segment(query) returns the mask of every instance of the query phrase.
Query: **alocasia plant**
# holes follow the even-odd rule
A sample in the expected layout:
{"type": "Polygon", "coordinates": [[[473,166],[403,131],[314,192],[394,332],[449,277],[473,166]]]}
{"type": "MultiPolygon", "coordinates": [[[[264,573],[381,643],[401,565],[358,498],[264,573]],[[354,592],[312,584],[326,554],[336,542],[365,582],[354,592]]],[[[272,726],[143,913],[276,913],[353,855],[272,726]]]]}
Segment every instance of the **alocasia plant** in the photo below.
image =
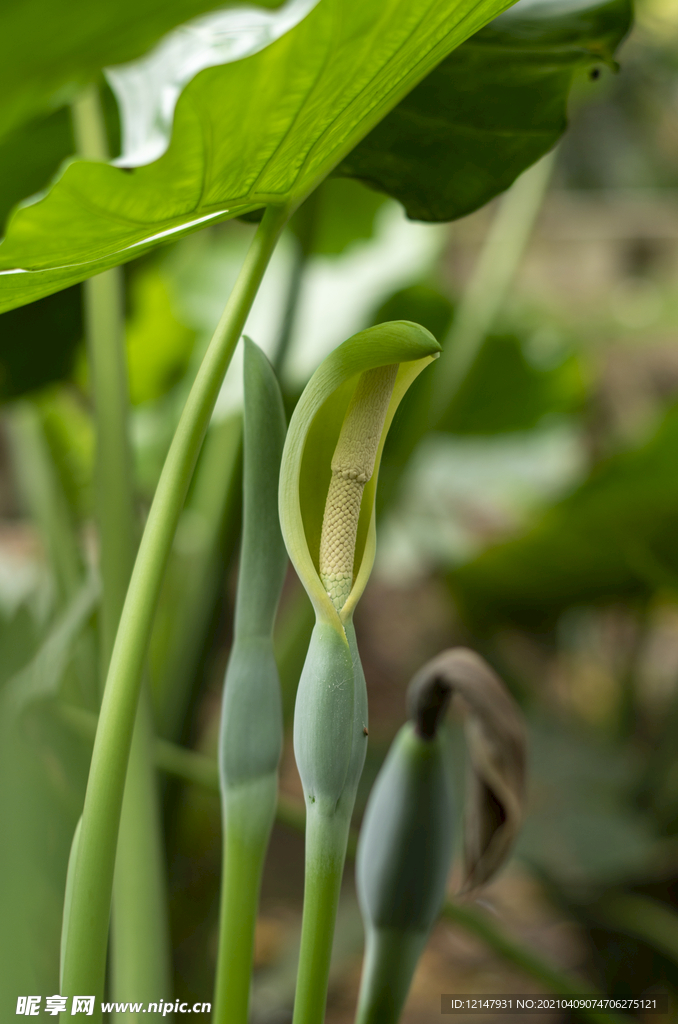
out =
{"type": "MultiPolygon", "coordinates": [[[[125,602],[102,704],[79,840],[74,852],[64,936],[64,994],[103,993],[110,898],[119,815],[144,659],[158,594],[178,518],[224,374],[279,235],[292,212],[332,170],[365,178],[404,200],[414,215],[449,218],[485,201],[549,146],[563,126],[562,107],[574,66],[593,59],[608,59],[628,25],[626,0],[591,6],[597,18],[565,20],[554,34],[543,17],[508,20],[471,44],[459,76],[445,58],[510,4],[503,0],[321,0],[296,24],[270,45],[241,60],[205,69],[186,85],[175,106],[171,140],[165,153],[149,165],[125,168],[101,162],[72,161],[43,198],[14,210],[0,252],[0,310],[10,310],[129,260],[158,244],[208,223],[265,208],[266,212],[189,397],[155,495],[125,602]],[[415,195],[420,172],[402,163],[402,119],[420,122],[408,142],[432,144],[426,104],[454,90],[454,106],[466,97],[464,131],[487,130],[487,114],[501,61],[492,61],[503,46],[518,63],[519,103],[529,110],[531,68],[552,62],[554,48],[564,69],[550,79],[551,112],[537,141],[517,135],[501,177],[496,166],[470,188],[457,183],[439,197],[440,172],[431,160],[431,175],[421,177],[421,195],[415,195]],[[378,125],[390,111],[395,120],[382,136],[378,125]],[[534,47],[512,46],[527,33],[534,47]],[[529,50],[527,72],[521,63],[523,50],[529,50]],[[404,99],[421,82],[411,101],[404,99]]],[[[347,579],[347,601],[331,560],[322,556],[322,513],[326,495],[301,461],[303,451],[323,450],[331,476],[332,452],[322,446],[336,440],[324,415],[340,424],[357,374],[388,365],[429,360],[437,345],[422,329],[410,324],[411,339],[390,339],[385,355],[355,339],[337,358],[316,418],[305,422],[303,402],[296,419],[309,436],[293,429],[288,465],[297,465],[306,510],[290,532],[289,523],[297,514],[287,488],[287,544],[314,601],[320,625],[308,659],[331,646],[339,652],[335,666],[351,685],[361,676],[348,644],[350,617],[373,553],[374,450],[370,456],[355,525],[356,579],[347,579]],[[350,374],[342,361],[350,348],[350,374]]],[[[334,796],[342,820],[314,831],[321,846],[331,832],[338,861],[329,883],[316,980],[312,949],[302,962],[301,1005],[316,1015],[324,997],[324,981],[339,866],[361,758],[357,757],[334,796]],[[346,800],[339,799],[350,774],[346,800]]],[[[45,103],[45,96],[64,79],[58,60],[42,91],[17,91],[14,122],[45,103]]],[[[339,761],[353,755],[356,704],[352,696],[350,712],[336,717],[351,733],[340,737],[339,761]]],[[[302,683],[300,721],[324,702],[308,678],[302,683]]],[[[312,731],[301,729],[298,747],[314,776],[317,750],[312,731]]],[[[309,820],[329,810],[321,784],[309,820]]],[[[102,61],[130,55],[124,45],[111,45],[102,61]]],[[[397,375],[389,410],[405,385],[402,368],[397,375]]],[[[75,72],[85,79],[92,69],[84,56],[75,72]]],[[[506,121],[499,117],[489,131],[505,135],[506,121]]],[[[482,144],[475,152],[479,167],[486,162],[482,144]]],[[[164,11],[170,24],[177,8],[164,11]]]]}

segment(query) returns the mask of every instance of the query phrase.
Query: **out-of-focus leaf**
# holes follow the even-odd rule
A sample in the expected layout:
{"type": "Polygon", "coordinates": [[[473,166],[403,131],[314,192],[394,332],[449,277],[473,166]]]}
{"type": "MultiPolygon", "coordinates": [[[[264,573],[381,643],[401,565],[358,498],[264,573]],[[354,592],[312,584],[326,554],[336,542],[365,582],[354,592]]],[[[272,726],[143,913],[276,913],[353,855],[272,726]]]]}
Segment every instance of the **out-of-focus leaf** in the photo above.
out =
{"type": "Polygon", "coordinates": [[[432,333],[442,345],[450,326],[453,314],[453,305],[449,298],[436,288],[425,283],[405,287],[395,292],[374,312],[371,323],[376,324],[397,319],[404,319],[419,323],[432,333]]]}
{"type": "Polygon", "coordinates": [[[84,583],[55,624],[31,661],[6,683],[2,691],[0,711],[4,722],[19,714],[30,704],[38,700],[57,696],[59,686],[74,651],[76,641],[89,617],[93,614],[99,597],[100,587],[97,577],[92,577],[84,583]]]}
{"type": "Polygon", "coordinates": [[[460,387],[440,425],[441,429],[457,434],[490,434],[533,429],[546,416],[557,416],[572,413],[581,405],[586,395],[581,365],[574,355],[567,356],[558,365],[541,367],[527,360],[521,339],[514,334],[496,335],[487,338],[477,358],[460,387]]]}
{"type": "Polygon", "coordinates": [[[507,188],[518,175],[553,147],[566,128],[566,106],[574,73],[597,63],[612,63],[616,47],[629,29],[632,16],[631,0],[522,0],[452,53],[422,82],[347,156],[335,173],[360,178],[401,201],[411,218],[432,221],[452,220],[470,213],[507,188]]]}
{"type": "MultiPolygon", "coordinates": [[[[358,181],[338,178],[329,178],[322,184],[300,209],[292,220],[290,225],[300,242],[306,255],[339,255],[355,242],[369,239],[373,236],[376,215],[386,201],[386,197],[366,187],[358,181]]],[[[397,317],[385,317],[386,321],[397,317]]]]}
{"type": "Polygon", "coordinates": [[[66,869],[73,831],[82,807],[90,753],[87,743],[74,739],[73,732],[54,715],[51,701],[57,694],[71,659],[76,655],[77,640],[97,601],[98,585],[91,579],[78,593],[26,666],[0,688],[0,819],[3,823],[3,840],[0,844],[0,900],[3,910],[0,922],[0,953],[4,967],[0,975],[0,1011],[6,1020],[15,1013],[18,996],[30,993],[52,993],[58,991],[59,965],[59,941],[66,869]]]}
{"type": "Polygon", "coordinates": [[[424,716],[428,712],[434,723],[441,712],[434,699],[437,685],[440,705],[444,709],[450,691],[461,698],[466,711],[465,729],[470,765],[468,774],[464,832],[465,890],[474,889],[488,881],[504,862],[522,826],[525,800],[526,740],[522,714],[499,677],[479,655],[465,648],[455,648],[443,652],[425,665],[414,677],[409,690],[410,715],[418,724],[419,734],[426,736],[429,730],[424,716]],[[424,707],[424,715],[420,712],[420,705],[424,707]]]}
{"type": "Polygon", "coordinates": [[[92,411],[81,394],[75,388],[57,385],[42,392],[36,399],[51,457],[58,474],[63,490],[76,522],[83,520],[92,513],[92,491],[95,441],[92,411]]]}
{"type": "Polygon", "coordinates": [[[317,4],[320,0],[288,0],[280,10],[272,12],[252,7],[239,6],[216,10],[170,32],[148,53],[138,60],[127,64],[106,68],[105,75],[116,96],[121,111],[122,129],[122,153],[115,163],[127,168],[148,164],[162,155],[169,145],[176,103],[186,85],[203,70],[239,61],[258,53],[276,41],[297,25],[317,4]]]}
{"type": "Polygon", "coordinates": [[[21,126],[0,141],[0,225],[4,226],[8,215],[13,206],[47,186],[64,159],[75,152],[70,114],[66,107],[50,114],[39,117],[21,126]]]}
{"type": "Polygon", "coordinates": [[[268,204],[301,201],[393,106],[451,51],[506,6],[506,0],[322,0],[306,18],[270,46],[243,60],[204,70],[186,86],[177,103],[171,143],[166,153],[152,164],[128,171],[105,164],[77,160],[70,164],[45,198],[12,214],[0,253],[0,309],[13,308],[128,260],[162,240],[217,219],[232,217],[268,204]]]}
{"type": "MultiPolygon", "coordinates": [[[[587,393],[581,363],[573,354],[566,355],[554,365],[539,365],[526,357],[524,341],[512,334],[489,336],[436,430],[457,435],[489,435],[528,430],[538,426],[544,418],[572,414],[581,406],[587,393]]],[[[435,383],[430,376],[423,375],[414,384],[395,420],[384,451],[378,495],[378,509],[384,509],[394,497],[405,466],[422,439],[434,426],[431,415],[432,392],[435,383]]],[[[444,296],[426,286],[417,286],[394,294],[375,316],[379,319],[392,311],[423,324],[445,343],[452,308],[444,296]]]]}
{"type": "MultiPolygon", "coordinates": [[[[0,67],[0,94],[4,97],[0,117],[0,135],[34,116],[70,101],[80,88],[97,77],[103,66],[131,60],[142,54],[174,26],[213,8],[214,0],[113,0],[100,0],[95,6],[88,0],[72,0],[67,5],[51,0],[22,0],[22,3],[5,3],[0,12],[0,37],[4,42],[2,63],[0,67]]],[[[275,6],[275,1],[259,0],[260,6],[275,6]]]]}
{"type": "Polygon", "coordinates": [[[672,408],[653,437],[641,447],[618,454],[600,465],[583,485],[553,508],[525,535],[489,549],[473,561],[454,570],[450,578],[453,589],[468,613],[476,620],[505,620],[533,624],[551,622],[568,605],[645,595],[660,587],[674,587],[678,571],[678,550],[675,540],[678,523],[678,475],[676,471],[676,452],[678,448],[678,409],[672,408]]]}
{"type": "Polygon", "coordinates": [[[639,813],[634,803],[638,765],[632,753],[583,735],[579,735],[547,721],[534,719],[529,724],[530,750],[530,789],[528,811],[515,853],[547,876],[568,884],[601,884],[608,887],[630,876],[646,871],[659,851],[650,821],[639,813]]]}
{"type": "Polygon", "coordinates": [[[132,313],[126,329],[127,356],[131,402],[137,404],[157,399],[168,392],[183,376],[188,366],[195,337],[194,332],[178,321],[174,315],[166,282],[156,268],[151,267],[134,277],[130,291],[130,302],[132,313]]]}
{"type": "Polygon", "coordinates": [[[21,308],[11,310],[0,315],[0,398],[14,398],[69,376],[73,370],[77,348],[83,337],[81,289],[78,285],[53,295],[47,296],[21,308]]]}

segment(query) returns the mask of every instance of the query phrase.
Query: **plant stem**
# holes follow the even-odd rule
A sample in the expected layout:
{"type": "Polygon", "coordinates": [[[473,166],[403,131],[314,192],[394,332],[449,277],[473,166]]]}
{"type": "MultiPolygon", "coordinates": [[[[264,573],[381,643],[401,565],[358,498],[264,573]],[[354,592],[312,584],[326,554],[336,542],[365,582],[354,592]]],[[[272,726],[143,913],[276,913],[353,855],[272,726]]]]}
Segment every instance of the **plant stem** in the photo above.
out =
{"type": "Polygon", "coordinates": [[[304,275],[313,247],[316,231],[318,205],[321,201],[321,189],[315,189],[296,211],[292,225],[295,236],[295,248],[280,333],[273,360],[273,366],[279,378],[283,375],[285,362],[293,334],[304,275]]]}
{"type": "Polygon", "coordinates": [[[431,402],[431,414],[434,424],[440,420],[467,374],[511,287],[544,197],[553,167],[554,153],[549,153],[521,175],[503,197],[485,240],[470,281],[461,300],[437,367],[431,402]]]}
{"type": "Polygon", "coordinates": [[[88,993],[101,998],[104,986],[108,923],[118,829],[126,771],[146,651],[161,584],[181,510],[207,427],[227,368],[277,240],[289,213],[286,208],[270,208],[266,213],[256,233],[239,276],[192,387],[165,462],[140,545],[113,650],[97,729],[83,813],[82,829],[74,873],[73,893],[64,961],[64,995],[88,993]]]}
{"type": "Polygon", "coordinates": [[[309,805],[307,809],[306,830],[306,864],[302,932],[296,993],[294,1007],[293,1024],[321,1024],[324,1020],[334,931],[351,818],[339,810],[330,818],[309,805]]]}
{"type": "MultiPolygon", "coordinates": [[[[449,922],[477,938],[502,959],[542,985],[549,991],[563,994],[596,995],[601,994],[584,981],[577,979],[542,958],[540,954],[512,938],[483,911],[446,901],[441,916],[449,922]]],[[[155,739],[155,762],[160,769],[185,781],[218,792],[218,767],[215,759],[189,750],[163,740],[155,739]]],[[[276,817],[280,824],[302,833],[306,825],[306,807],[301,801],[279,794],[276,817]]],[[[81,735],[92,737],[96,726],[95,716],[81,710],[61,705],[61,716],[81,735]]],[[[601,903],[600,919],[605,914],[606,923],[611,922],[614,908],[615,924],[621,926],[620,905],[612,899],[609,905],[601,903]]],[[[617,1015],[581,1010],[581,1015],[595,1021],[619,1022],[617,1015]]],[[[352,859],[355,855],[358,833],[350,828],[348,835],[347,856],[352,859]]],[[[662,912],[661,929],[652,929],[663,936],[669,934],[664,925],[670,924],[663,905],[657,910],[662,912]]],[[[662,947],[673,954],[676,949],[662,938],[662,947]]],[[[630,930],[629,917],[625,915],[623,928],[630,930]]],[[[649,928],[643,928],[643,937],[649,935],[649,928]]],[[[640,927],[634,927],[634,934],[640,934],[640,927]]],[[[643,898],[644,905],[653,902],[643,898]]],[[[670,942],[675,942],[672,931],[670,942]]],[[[655,937],[653,944],[659,946],[655,937]]]]}
{"type": "Polygon", "coordinates": [[[278,779],[276,771],[237,787],[230,787],[222,793],[225,828],[223,845],[220,914],[220,929],[214,1019],[215,1024],[247,1024],[255,930],[262,874],[272,824],[275,818],[278,779]]]}
{"type": "Polygon", "coordinates": [[[158,733],[176,739],[185,720],[200,657],[224,573],[224,564],[232,554],[233,534],[237,535],[242,467],[242,420],[239,414],[218,423],[211,423],[198,461],[189,496],[179,524],[170,568],[165,583],[162,600],[155,622],[150,651],[153,679],[153,702],[158,733]],[[180,544],[179,540],[184,530],[190,541],[180,544]]]}
{"type": "MultiPolygon", "coordinates": [[[[86,332],[91,383],[96,417],[95,500],[102,583],[100,658],[102,685],[107,672],[136,552],[138,531],[131,445],[129,435],[129,394],[124,333],[124,283],[121,268],[114,268],[84,282],[86,332]]],[[[169,996],[171,978],[166,889],[159,796],[152,753],[153,726],[147,699],[138,710],[127,772],[118,838],[113,893],[112,920],[111,995],[116,1000],[148,1001],[169,996]]],[[[97,87],[90,86],[73,105],[74,130],[81,154],[91,159],[106,160],[109,154],[97,87]]]]}
{"type": "Polygon", "coordinates": [[[287,556],[280,530],[277,505],[280,462],[285,441],[286,425],[282,396],[272,366],[253,342],[246,338],[244,355],[243,468],[243,526],[233,642],[224,684],[219,745],[220,779],[224,840],[214,1024],[247,1024],[254,949],[254,937],[262,872],[276,809],[278,766],[284,740],[279,676],[273,652],[273,625],[287,567],[287,556]]]}

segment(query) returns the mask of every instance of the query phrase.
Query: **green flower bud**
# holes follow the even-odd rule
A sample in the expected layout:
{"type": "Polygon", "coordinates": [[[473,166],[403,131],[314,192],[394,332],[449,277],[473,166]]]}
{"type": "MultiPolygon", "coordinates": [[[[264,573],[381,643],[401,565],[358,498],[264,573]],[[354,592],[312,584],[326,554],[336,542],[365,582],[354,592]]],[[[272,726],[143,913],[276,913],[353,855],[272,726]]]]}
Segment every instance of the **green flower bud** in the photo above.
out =
{"type": "Polygon", "coordinates": [[[419,718],[401,727],[372,790],[360,835],[356,870],[359,899],[366,931],[366,955],[356,1024],[393,1024],[398,1019],[419,957],[444,901],[446,883],[453,852],[453,798],[447,737],[437,729],[449,696],[449,686],[441,693],[437,687],[419,701],[419,718]]]}
{"type": "Polygon", "coordinates": [[[431,661],[415,676],[409,691],[410,722],[400,729],[370,795],[358,846],[357,869],[358,893],[366,931],[366,952],[356,1024],[395,1024],[404,1004],[414,972],[431,928],[442,908],[452,853],[453,814],[450,767],[445,735],[438,730],[453,693],[459,694],[466,709],[465,728],[470,764],[465,822],[466,889],[485,882],[505,860],[522,818],[525,745],[520,711],[492,669],[476,653],[461,648],[447,651],[431,661]]]}

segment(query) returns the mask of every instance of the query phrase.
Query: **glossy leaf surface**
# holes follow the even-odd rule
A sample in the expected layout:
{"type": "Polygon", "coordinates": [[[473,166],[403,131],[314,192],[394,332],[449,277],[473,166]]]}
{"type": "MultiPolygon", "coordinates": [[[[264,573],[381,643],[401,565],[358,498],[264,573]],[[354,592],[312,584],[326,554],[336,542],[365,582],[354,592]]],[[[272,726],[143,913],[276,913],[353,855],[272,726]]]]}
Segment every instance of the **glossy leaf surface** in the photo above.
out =
{"type": "Polygon", "coordinates": [[[135,257],[153,245],[211,221],[235,216],[268,204],[294,204],[302,200],[394,105],[455,47],[508,5],[503,0],[324,0],[292,30],[264,50],[238,62],[204,70],[188,84],[177,102],[172,140],[166,153],[152,164],[130,170],[78,160],[70,164],[45,198],[13,213],[0,254],[0,311],[20,305],[135,257]]]}
{"type": "Polygon", "coordinates": [[[402,202],[410,218],[443,222],[467,215],[506,189],[518,175],[552,148],[565,129],[568,96],[575,71],[603,62],[611,64],[616,47],[629,29],[632,15],[631,0],[522,0],[453,52],[422,82],[353,150],[337,169],[338,174],[361,178],[402,202]]]}
{"type": "MultiPolygon", "coordinates": [[[[93,5],[89,0],[72,0],[67,5],[53,0],[22,0],[22,3],[5,3],[0,11],[0,36],[5,42],[0,70],[0,91],[3,101],[0,117],[0,135],[40,112],[46,111],[72,99],[78,89],[98,76],[102,66],[131,60],[143,53],[174,26],[213,8],[214,0],[102,0],[93,5]]],[[[258,1],[263,6],[275,6],[274,2],[258,1]]]]}

